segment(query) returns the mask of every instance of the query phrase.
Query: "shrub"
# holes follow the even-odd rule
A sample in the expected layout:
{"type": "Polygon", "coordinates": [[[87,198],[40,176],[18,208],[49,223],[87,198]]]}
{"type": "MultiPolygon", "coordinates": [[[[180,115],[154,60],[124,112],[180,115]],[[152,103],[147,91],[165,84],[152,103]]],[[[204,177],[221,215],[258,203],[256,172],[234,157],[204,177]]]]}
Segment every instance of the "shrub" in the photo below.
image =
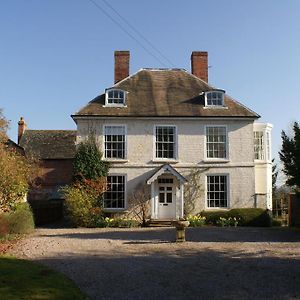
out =
{"type": "Polygon", "coordinates": [[[14,209],[17,204],[23,201],[25,196],[28,191],[28,182],[31,181],[34,175],[35,170],[34,164],[29,163],[29,160],[19,154],[15,151],[9,149],[4,145],[0,143],[0,167],[1,171],[0,182],[0,211],[7,212],[14,209]]]}
{"type": "Polygon", "coordinates": [[[204,225],[205,225],[206,221],[206,217],[199,216],[195,215],[197,216],[189,216],[187,217],[187,221],[191,222],[190,223],[189,227],[200,227],[204,225]]]}
{"type": "Polygon", "coordinates": [[[6,216],[8,224],[9,229],[9,233],[14,234],[23,234],[32,232],[34,229],[34,221],[32,212],[28,203],[18,203],[20,204],[16,205],[15,210],[10,211],[6,216]]]}
{"type": "Polygon", "coordinates": [[[98,219],[102,217],[102,208],[101,200],[97,191],[87,185],[79,183],[73,185],[67,186],[62,189],[65,199],[65,204],[68,216],[73,224],[77,226],[90,227],[94,227],[98,226],[97,222],[99,221],[98,219]]]}
{"type": "Polygon", "coordinates": [[[281,227],[283,224],[282,219],[273,219],[272,222],[272,226],[281,227]]]}
{"type": "Polygon", "coordinates": [[[235,217],[240,219],[239,226],[243,226],[268,227],[272,225],[272,219],[268,211],[264,209],[260,208],[241,208],[239,209],[231,209],[228,214],[231,217],[235,217]]]}

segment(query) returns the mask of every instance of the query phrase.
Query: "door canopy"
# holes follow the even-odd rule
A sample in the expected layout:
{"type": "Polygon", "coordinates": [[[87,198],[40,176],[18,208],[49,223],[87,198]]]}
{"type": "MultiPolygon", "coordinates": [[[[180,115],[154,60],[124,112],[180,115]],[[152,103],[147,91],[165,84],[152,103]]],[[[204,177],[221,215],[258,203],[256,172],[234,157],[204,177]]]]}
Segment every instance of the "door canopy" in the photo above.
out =
{"type": "Polygon", "coordinates": [[[185,184],[183,183],[187,182],[187,179],[174,169],[171,165],[167,164],[166,164],[162,166],[147,180],[147,184],[149,185],[155,181],[160,176],[164,174],[168,174],[172,175],[176,177],[180,183],[181,184],[185,184]]]}

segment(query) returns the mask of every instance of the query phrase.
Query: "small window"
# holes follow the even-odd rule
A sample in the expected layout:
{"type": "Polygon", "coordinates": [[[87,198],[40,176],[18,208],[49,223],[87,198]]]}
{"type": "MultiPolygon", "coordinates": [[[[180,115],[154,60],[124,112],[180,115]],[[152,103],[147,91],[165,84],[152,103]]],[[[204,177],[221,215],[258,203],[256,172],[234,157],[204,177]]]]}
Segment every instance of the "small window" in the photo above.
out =
{"type": "Polygon", "coordinates": [[[104,133],[105,137],[104,144],[104,157],[110,159],[125,159],[126,152],[125,151],[126,144],[125,133],[125,126],[116,126],[110,125],[104,127],[104,133]]]}
{"type": "Polygon", "coordinates": [[[212,208],[224,208],[228,207],[228,189],[227,176],[225,175],[208,175],[207,178],[207,207],[212,208]]]}
{"type": "Polygon", "coordinates": [[[112,89],[107,91],[106,92],[106,105],[111,106],[124,106],[125,104],[125,92],[122,90],[116,89],[112,89]]]}
{"type": "Polygon", "coordinates": [[[173,179],[171,178],[159,178],[158,181],[158,183],[163,184],[173,184],[173,179]]]}
{"type": "Polygon", "coordinates": [[[264,154],[264,139],[263,132],[261,131],[255,131],[254,134],[254,155],[256,160],[263,160],[265,159],[264,154]]]}
{"type": "Polygon", "coordinates": [[[110,175],[112,176],[107,176],[107,180],[108,190],[105,192],[104,197],[104,208],[111,208],[116,209],[125,208],[125,175],[110,175]]]}
{"type": "Polygon", "coordinates": [[[226,159],[227,157],[227,136],[226,127],[224,126],[207,126],[206,129],[206,158],[211,159],[226,159]]]}
{"type": "Polygon", "coordinates": [[[210,91],[205,93],[205,105],[207,106],[216,107],[220,106],[224,106],[224,92],[222,91],[210,91]]]}
{"type": "Polygon", "coordinates": [[[176,127],[174,126],[156,126],[155,138],[156,150],[156,158],[161,159],[175,159],[176,154],[176,127]]]}

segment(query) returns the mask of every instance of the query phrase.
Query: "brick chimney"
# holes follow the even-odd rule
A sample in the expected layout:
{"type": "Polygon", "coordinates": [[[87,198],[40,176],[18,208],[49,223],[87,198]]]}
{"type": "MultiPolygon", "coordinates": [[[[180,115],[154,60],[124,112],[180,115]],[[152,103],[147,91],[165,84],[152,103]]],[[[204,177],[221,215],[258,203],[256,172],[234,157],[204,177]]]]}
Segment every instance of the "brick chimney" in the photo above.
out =
{"type": "Polygon", "coordinates": [[[26,129],[26,125],[25,121],[23,117],[21,117],[19,122],[18,123],[18,144],[20,144],[20,142],[21,138],[24,133],[26,129]]]}
{"type": "Polygon", "coordinates": [[[191,70],[192,74],[206,82],[208,82],[208,52],[197,51],[193,51],[191,57],[191,70]]]}
{"type": "Polygon", "coordinates": [[[115,61],[115,69],[114,76],[115,74],[114,83],[116,83],[120,81],[129,76],[129,68],[130,52],[128,51],[115,51],[114,55],[115,61]]]}

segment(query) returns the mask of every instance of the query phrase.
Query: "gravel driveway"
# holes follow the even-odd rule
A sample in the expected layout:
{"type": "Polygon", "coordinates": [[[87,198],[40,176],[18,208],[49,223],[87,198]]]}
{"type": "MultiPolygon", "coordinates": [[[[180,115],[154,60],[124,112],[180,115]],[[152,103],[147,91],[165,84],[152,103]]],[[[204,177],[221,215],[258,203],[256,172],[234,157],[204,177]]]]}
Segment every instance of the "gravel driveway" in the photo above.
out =
{"type": "Polygon", "coordinates": [[[203,228],[188,228],[187,233],[187,242],[182,244],[174,243],[175,235],[175,229],[171,228],[127,229],[37,229],[34,234],[22,241],[14,251],[15,255],[40,262],[64,273],[75,281],[80,288],[92,299],[253,299],[300,299],[300,231],[276,228],[223,228],[205,227],[203,228]]]}

